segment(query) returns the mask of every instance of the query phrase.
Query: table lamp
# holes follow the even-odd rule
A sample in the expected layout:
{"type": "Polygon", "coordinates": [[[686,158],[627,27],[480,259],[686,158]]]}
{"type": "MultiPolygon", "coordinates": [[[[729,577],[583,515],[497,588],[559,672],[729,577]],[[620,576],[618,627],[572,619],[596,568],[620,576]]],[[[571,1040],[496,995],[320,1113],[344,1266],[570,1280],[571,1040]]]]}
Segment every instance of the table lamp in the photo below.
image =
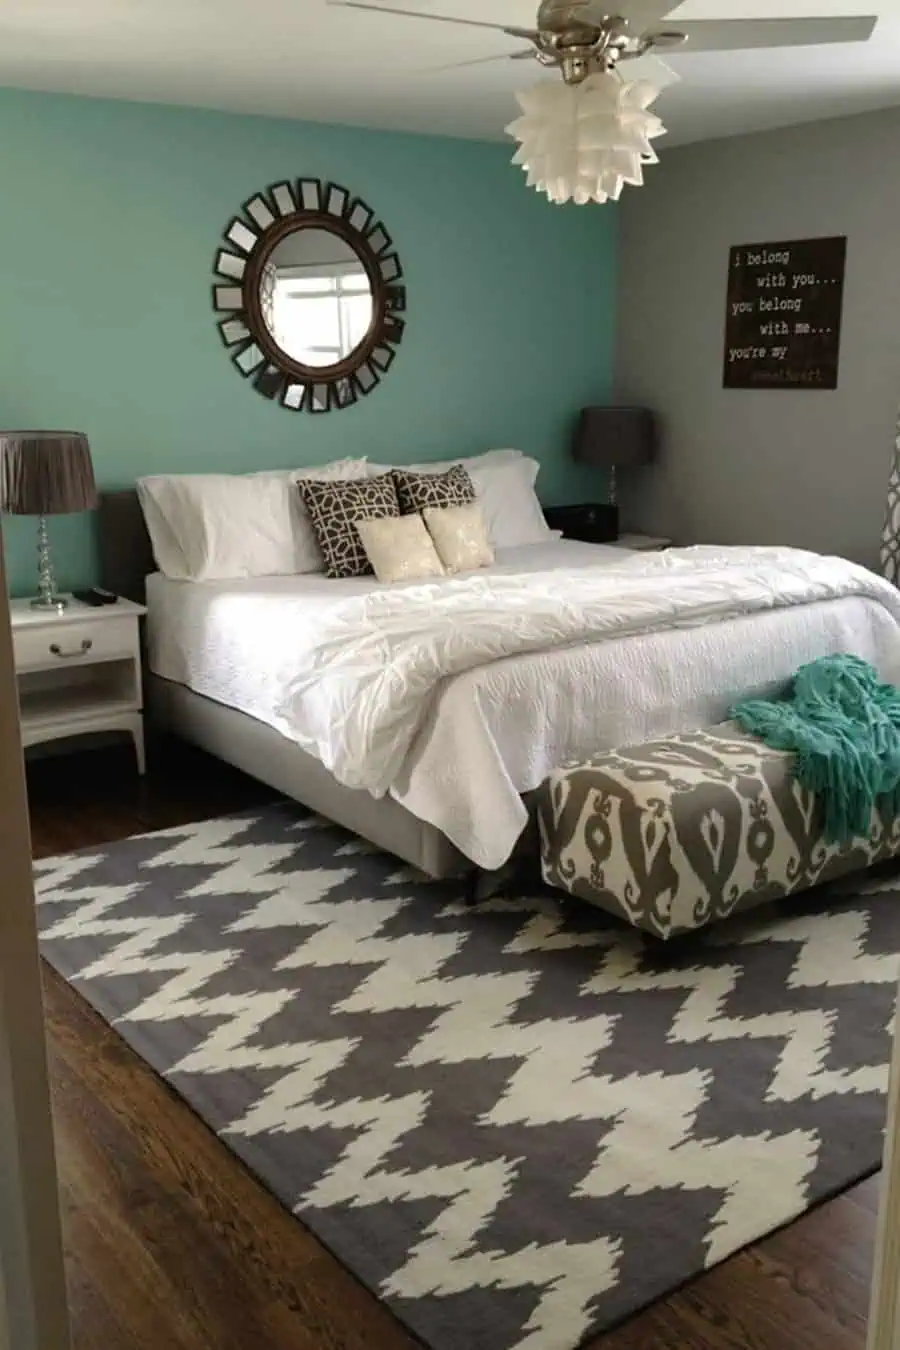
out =
{"type": "Polygon", "coordinates": [[[573,456],[576,461],[609,470],[609,506],[616,516],[616,538],[618,534],[618,470],[643,466],[655,460],[658,447],[658,424],[656,416],[651,410],[638,407],[610,407],[584,408],[579,417],[573,444],[573,456]]]}
{"type": "Polygon", "coordinates": [[[83,433],[67,431],[0,431],[0,510],[8,514],[38,517],[38,568],[39,594],[32,602],[33,608],[47,612],[63,612],[69,602],[57,593],[47,529],[47,516],[74,513],[95,509],[98,501],[88,439],[83,433]]]}

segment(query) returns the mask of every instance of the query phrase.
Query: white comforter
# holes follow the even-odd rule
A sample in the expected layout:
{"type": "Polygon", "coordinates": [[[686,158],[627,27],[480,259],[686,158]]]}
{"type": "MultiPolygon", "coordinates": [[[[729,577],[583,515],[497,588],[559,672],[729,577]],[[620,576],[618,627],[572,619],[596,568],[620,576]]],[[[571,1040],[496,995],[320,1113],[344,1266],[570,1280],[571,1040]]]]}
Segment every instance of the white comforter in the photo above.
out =
{"type": "Polygon", "coordinates": [[[739,617],[855,596],[874,601],[887,611],[900,637],[900,594],[886,582],[848,561],[787,549],[697,549],[628,557],[618,566],[599,569],[568,568],[541,575],[473,576],[453,582],[378,591],[337,604],[296,637],[297,673],[277,711],[277,724],[284,733],[320,759],[344,785],[384,796],[397,780],[440,685],[449,678],[504,659],[676,628],[695,628],[739,617]]]}

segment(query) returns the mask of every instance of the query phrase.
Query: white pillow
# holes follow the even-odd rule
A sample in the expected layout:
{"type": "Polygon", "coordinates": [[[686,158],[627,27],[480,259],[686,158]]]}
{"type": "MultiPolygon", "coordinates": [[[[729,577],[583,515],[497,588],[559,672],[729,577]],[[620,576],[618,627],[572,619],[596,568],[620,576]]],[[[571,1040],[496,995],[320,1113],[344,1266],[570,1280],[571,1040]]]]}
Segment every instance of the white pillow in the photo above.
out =
{"type": "Polygon", "coordinates": [[[460,464],[469,472],[483,464],[524,458],[523,452],[513,449],[497,449],[476,456],[462,457],[448,461],[408,464],[376,465],[369,462],[368,469],[370,475],[381,475],[395,468],[417,473],[444,473],[460,464]]]}
{"type": "Polygon", "coordinates": [[[355,479],[367,477],[365,459],[347,459],[311,469],[268,470],[248,475],[209,474],[148,476],[138,480],[137,490],[158,569],[166,576],[181,580],[222,579],[269,575],[290,575],[324,570],[324,562],[295,482],[300,478],[355,479]]]}
{"type": "Polygon", "coordinates": [[[495,559],[481,509],[477,503],[464,506],[454,506],[443,508],[426,508],[422,514],[440,560],[450,573],[472,571],[493,565],[495,559]]]}
{"type": "MultiPolygon", "coordinates": [[[[413,472],[440,473],[461,463],[471,477],[493,548],[508,548],[543,542],[560,535],[548,527],[534,488],[540,468],[539,462],[514,449],[500,449],[479,456],[438,463],[396,467],[409,468],[413,472]]],[[[387,472],[391,466],[369,464],[369,472],[387,472]]]]}
{"type": "Polygon", "coordinates": [[[138,488],[159,569],[168,577],[189,582],[290,574],[297,570],[291,498],[297,491],[290,479],[271,476],[202,475],[140,480],[138,488]]]}
{"type": "Polygon", "coordinates": [[[356,520],[355,527],[378,581],[387,584],[445,576],[445,570],[431,537],[420,514],[413,514],[402,517],[356,520]]]}
{"type": "Polygon", "coordinates": [[[540,466],[536,460],[522,456],[507,460],[496,460],[480,465],[471,475],[490,539],[494,548],[509,548],[544,542],[558,535],[548,527],[541,506],[534,489],[540,466]]]}

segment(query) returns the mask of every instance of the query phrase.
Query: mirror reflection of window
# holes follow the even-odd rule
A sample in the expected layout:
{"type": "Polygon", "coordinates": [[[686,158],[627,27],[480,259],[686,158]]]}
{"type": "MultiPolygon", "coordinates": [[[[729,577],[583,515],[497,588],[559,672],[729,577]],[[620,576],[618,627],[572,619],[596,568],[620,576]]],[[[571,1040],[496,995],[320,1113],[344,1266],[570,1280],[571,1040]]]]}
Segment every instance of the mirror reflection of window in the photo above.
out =
{"type": "Polygon", "coordinates": [[[306,366],[321,368],[332,366],[348,357],[366,337],[372,322],[374,311],[371,285],[364,267],[348,244],[338,236],[324,230],[309,229],[295,231],[282,240],[270,256],[269,263],[274,275],[270,314],[265,318],[277,345],[293,359],[306,366]]]}

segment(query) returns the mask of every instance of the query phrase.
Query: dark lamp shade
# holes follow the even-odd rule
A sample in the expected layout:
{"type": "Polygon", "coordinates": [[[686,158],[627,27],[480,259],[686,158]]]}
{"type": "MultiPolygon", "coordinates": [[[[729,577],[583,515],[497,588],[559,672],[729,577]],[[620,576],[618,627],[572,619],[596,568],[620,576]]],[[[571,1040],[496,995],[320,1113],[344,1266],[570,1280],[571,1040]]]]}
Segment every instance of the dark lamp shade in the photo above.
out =
{"type": "Polygon", "coordinates": [[[593,407],[582,410],[574,436],[573,455],[576,461],[601,468],[619,468],[638,467],[649,463],[655,458],[658,445],[658,426],[655,414],[648,409],[628,407],[593,407]]]}
{"type": "Polygon", "coordinates": [[[98,500],[88,440],[83,433],[65,431],[1,431],[0,436],[0,511],[10,514],[32,516],[67,514],[95,509],[98,500]]]}

